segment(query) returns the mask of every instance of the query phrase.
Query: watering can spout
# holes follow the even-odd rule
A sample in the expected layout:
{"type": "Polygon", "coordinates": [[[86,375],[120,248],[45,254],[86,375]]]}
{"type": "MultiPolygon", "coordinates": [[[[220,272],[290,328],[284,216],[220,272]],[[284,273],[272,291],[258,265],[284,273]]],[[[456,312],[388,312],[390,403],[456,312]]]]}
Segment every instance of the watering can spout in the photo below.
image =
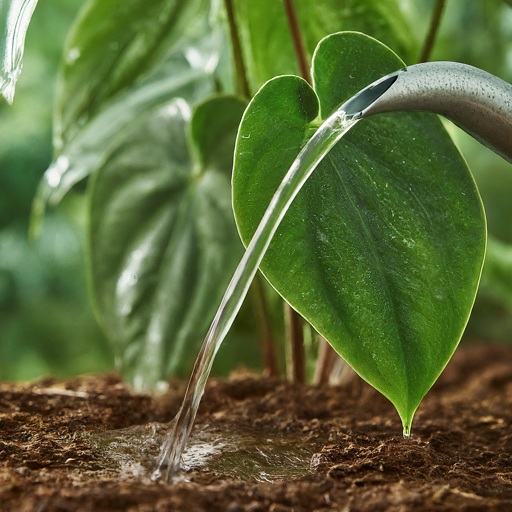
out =
{"type": "Polygon", "coordinates": [[[345,103],[341,108],[350,116],[357,118],[365,118],[380,113],[404,111],[420,111],[436,113],[448,119],[508,161],[512,163],[512,85],[482,70],[465,64],[450,62],[430,62],[411,66],[391,74],[371,84],[345,103]]]}

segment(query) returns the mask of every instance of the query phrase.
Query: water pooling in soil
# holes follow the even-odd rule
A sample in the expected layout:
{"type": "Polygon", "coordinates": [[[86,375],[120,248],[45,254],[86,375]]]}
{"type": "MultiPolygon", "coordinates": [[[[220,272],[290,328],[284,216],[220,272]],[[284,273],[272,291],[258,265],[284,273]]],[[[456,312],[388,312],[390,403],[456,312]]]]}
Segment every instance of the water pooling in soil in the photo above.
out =
{"type": "MultiPolygon", "coordinates": [[[[206,425],[193,431],[188,441],[186,449],[182,456],[182,466],[185,471],[201,469],[246,481],[272,482],[296,478],[311,473],[310,464],[312,455],[321,449],[326,443],[318,439],[309,440],[300,435],[287,433],[285,437],[276,437],[274,433],[249,432],[222,430],[213,431],[206,425]]],[[[155,460],[166,431],[166,426],[158,423],[153,423],[119,430],[95,433],[88,436],[88,440],[101,455],[102,463],[106,469],[116,471],[123,478],[149,479],[154,468],[155,460]]]]}
{"type": "Polygon", "coordinates": [[[307,143],[296,158],[273,197],[228,287],[204,341],[194,367],[182,405],[173,421],[162,445],[161,452],[158,462],[158,468],[152,475],[153,480],[159,479],[165,469],[167,480],[178,473],[181,457],[185,449],[216,354],[235,318],[247,293],[254,276],[281,221],[299,191],[321,160],[328,152],[359,119],[358,114],[348,116],[341,106],[324,122],[307,143]]]}

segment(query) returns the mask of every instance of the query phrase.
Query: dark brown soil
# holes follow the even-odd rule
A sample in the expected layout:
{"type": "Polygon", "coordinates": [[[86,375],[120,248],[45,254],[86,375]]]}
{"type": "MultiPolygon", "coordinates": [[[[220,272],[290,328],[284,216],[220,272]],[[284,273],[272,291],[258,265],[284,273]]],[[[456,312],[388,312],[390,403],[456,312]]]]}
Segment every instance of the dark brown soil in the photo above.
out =
{"type": "Polygon", "coordinates": [[[458,351],[446,370],[417,411],[411,440],[402,439],[399,418],[390,403],[358,378],[343,387],[300,387],[281,381],[240,375],[228,381],[212,380],[204,397],[197,423],[197,429],[217,431],[239,431],[267,437],[295,436],[306,441],[325,439],[325,447],[312,457],[312,473],[294,480],[266,483],[239,480],[207,469],[190,470],[187,481],[171,484],[122,475],[114,469],[105,467],[104,456],[91,439],[92,432],[122,428],[151,421],[169,421],[177,410],[184,388],[182,384],[174,385],[166,396],[157,398],[133,395],[117,376],[86,377],[60,382],[49,379],[29,384],[0,384],[0,510],[5,512],[170,511],[288,512],[315,511],[512,511],[512,350],[504,347],[481,346],[458,351]]]}

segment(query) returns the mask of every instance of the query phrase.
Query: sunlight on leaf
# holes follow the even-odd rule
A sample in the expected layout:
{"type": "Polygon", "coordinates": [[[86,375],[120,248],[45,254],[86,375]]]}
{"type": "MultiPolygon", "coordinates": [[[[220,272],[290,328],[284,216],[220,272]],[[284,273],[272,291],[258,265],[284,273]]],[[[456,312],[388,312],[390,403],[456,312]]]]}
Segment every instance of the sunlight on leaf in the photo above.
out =
{"type": "Polygon", "coordinates": [[[175,97],[180,96],[193,103],[206,96],[213,91],[212,77],[201,70],[189,69],[178,74],[149,84],[124,96],[103,111],[84,127],[70,143],[65,150],[48,169],[40,183],[33,207],[31,229],[31,237],[37,237],[47,205],[57,205],[68,191],[77,183],[91,174],[107,157],[114,144],[138,124],[151,115],[154,109],[175,97]]]}
{"type": "Polygon", "coordinates": [[[202,35],[207,22],[208,4],[205,0],[88,0],[68,38],[64,51],[60,76],[58,80],[54,129],[54,144],[58,152],[74,137],[75,133],[105,106],[113,97],[138,83],[164,58],[166,53],[178,43],[184,52],[190,35],[202,35]]]}

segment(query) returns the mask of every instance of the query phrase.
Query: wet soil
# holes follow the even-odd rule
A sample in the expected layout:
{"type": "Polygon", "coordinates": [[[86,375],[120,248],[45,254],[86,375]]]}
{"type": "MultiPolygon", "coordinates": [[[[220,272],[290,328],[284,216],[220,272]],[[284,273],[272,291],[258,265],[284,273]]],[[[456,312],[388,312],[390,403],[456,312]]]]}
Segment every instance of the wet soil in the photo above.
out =
{"type": "Polygon", "coordinates": [[[177,411],[184,389],[183,383],[173,383],[168,393],[161,397],[135,396],[117,375],[89,376],[59,382],[49,379],[27,384],[0,384],[0,508],[1,512],[178,511],[279,512],[326,511],[512,511],[512,350],[504,347],[481,346],[458,350],[442,376],[420,406],[414,422],[412,439],[403,440],[398,416],[389,402],[357,377],[341,387],[300,386],[241,373],[228,381],[212,379],[205,393],[195,429],[195,437],[216,447],[205,464],[191,464],[183,480],[177,483],[152,482],[149,477],[153,456],[151,450],[156,450],[163,423],[169,421],[177,411]],[[259,478],[264,472],[258,464],[246,464],[244,460],[255,460],[254,449],[264,458],[278,445],[283,446],[281,464],[294,466],[294,453],[311,462],[303,470],[259,478]],[[233,460],[228,442],[232,432],[235,443],[246,443],[233,460]],[[130,452],[130,438],[143,451],[130,452]],[[246,469],[237,473],[238,464],[246,469]],[[250,448],[246,440],[255,439],[250,448]]]}

